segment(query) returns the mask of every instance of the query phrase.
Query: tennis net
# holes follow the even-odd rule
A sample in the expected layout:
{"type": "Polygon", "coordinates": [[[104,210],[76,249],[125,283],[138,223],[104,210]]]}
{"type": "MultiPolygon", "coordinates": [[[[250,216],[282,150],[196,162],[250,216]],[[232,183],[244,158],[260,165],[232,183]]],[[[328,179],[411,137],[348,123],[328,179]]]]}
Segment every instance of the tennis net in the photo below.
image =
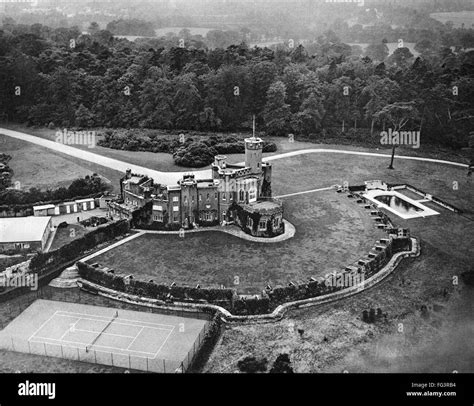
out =
{"type": "Polygon", "coordinates": [[[90,352],[89,351],[92,347],[98,340],[118,316],[118,310],[107,324],[99,333],[90,344],[86,346],[86,352],[90,352]]]}

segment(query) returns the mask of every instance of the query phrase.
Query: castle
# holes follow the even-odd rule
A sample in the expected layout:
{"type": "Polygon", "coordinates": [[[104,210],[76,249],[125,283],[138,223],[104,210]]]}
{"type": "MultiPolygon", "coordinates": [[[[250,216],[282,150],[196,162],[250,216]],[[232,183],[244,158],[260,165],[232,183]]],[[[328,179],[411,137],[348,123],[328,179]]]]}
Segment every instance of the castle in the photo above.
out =
{"type": "Polygon", "coordinates": [[[167,185],[155,184],[152,178],[133,174],[129,169],[121,180],[121,199],[108,203],[111,217],[129,218],[135,226],[156,229],[185,229],[222,224],[236,224],[249,234],[259,237],[271,237],[284,233],[283,210],[282,203],[271,197],[271,185],[272,165],[262,161],[263,140],[254,136],[245,140],[245,165],[230,164],[226,162],[226,156],[217,155],[212,165],[212,179],[198,179],[193,175],[184,175],[177,185],[167,185]]]}

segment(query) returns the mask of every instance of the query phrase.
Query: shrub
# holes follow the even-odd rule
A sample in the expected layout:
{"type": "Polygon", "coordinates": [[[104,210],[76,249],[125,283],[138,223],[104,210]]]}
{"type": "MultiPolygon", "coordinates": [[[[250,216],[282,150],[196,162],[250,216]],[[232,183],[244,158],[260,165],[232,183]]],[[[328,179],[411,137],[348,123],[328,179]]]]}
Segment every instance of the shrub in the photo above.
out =
{"type": "Polygon", "coordinates": [[[202,142],[194,142],[186,146],[181,147],[173,154],[173,158],[176,164],[181,166],[192,167],[203,167],[208,165],[212,163],[215,157],[218,153],[214,148],[209,146],[202,142]]]}
{"type": "Polygon", "coordinates": [[[263,152],[276,152],[277,150],[277,146],[274,142],[264,141],[263,148],[263,152]]]}
{"type": "Polygon", "coordinates": [[[254,357],[253,357],[248,356],[241,360],[239,360],[237,365],[239,369],[241,372],[250,373],[265,372],[267,369],[267,364],[268,362],[266,358],[259,360],[254,357]]]}
{"type": "Polygon", "coordinates": [[[291,366],[291,362],[288,354],[284,353],[285,354],[279,354],[274,363],[270,371],[270,373],[294,373],[293,369],[291,366]]]}
{"type": "Polygon", "coordinates": [[[469,286],[474,286],[474,269],[469,270],[461,274],[461,276],[465,284],[469,286]]]}

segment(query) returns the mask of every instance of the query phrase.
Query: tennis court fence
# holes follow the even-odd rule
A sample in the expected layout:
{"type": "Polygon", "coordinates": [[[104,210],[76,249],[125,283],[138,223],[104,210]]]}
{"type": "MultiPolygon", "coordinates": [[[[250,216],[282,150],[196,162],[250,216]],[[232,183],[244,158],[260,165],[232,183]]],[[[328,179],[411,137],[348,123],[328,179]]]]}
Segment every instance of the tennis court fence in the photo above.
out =
{"type": "Polygon", "coordinates": [[[86,346],[73,346],[57,343],[53,343],[41,341],[28,340],[23,337],[13,336],[0,336],[0,348],[10,351],[67,359],[75,361],[84,362],[109,366],[120,368],[127,370],[137,370],[154,373],[182,373],[182,363],[178,360],[169,360],[131,355],[99,350],[92,347],[86,352],[86,346]]]}
{"type": "Polygon", "coordinates": [[[187,308],[178,304],[173,305],[174,309],[168,309],[157,307],[146,307],[135,304],[123,302],[85,292],[79,289],[61,289],[45,286],[36,291],[27,293],[0,305],[0,330],[4,328],[14,319],[18,316],[35,301],[39,299],[51,300],[105,307],[111,307],[117,309],[132,310],[167,315],[210,321],[214,317],[212,313],[201,311],[191,311],[187,308]]]}
{"type": "Polygon", "coordinates": [[[210,329],[213,314],[205,312],[191,312],[183,306],[180,310],[178,305],[176,309],[150,308],[138,305],[122,302],[74,289],[63,290],[46,286],[37,291],[33,291],[4,303],[0,307],[0,331],[4,328],[34,302],[39,299],[60,301],[130,310],[199,319],[207,321],[192,346],[183,360],[174,360],[156,359],[139,356],[112,353],[96,349],[92,346],[86,350],[86,346],[73,347],[58,343],[34,342],[18,336],[0,336],[0,348],[7,350],[32,354],[55,357],[127,369],[158,373],[183,373],[187,371],[196,359],[210,329]]]}

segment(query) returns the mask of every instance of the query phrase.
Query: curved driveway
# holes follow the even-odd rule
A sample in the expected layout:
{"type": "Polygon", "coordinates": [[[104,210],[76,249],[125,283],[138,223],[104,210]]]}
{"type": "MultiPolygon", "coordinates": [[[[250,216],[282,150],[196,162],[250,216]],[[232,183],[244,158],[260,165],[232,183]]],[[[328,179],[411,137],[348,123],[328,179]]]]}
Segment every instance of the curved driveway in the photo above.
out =
{"type": "MultiPolygon", "coordinates": [[[[21,132],[0,128],[0,133],[13,138],[28,142],[71,156],[122,172],[129,168],[135,173],[144,174],[154,179],[156,183],[167,184],[176,184],[181,178],[184,173],[193,173],[197,179],[208,179],[212,177],[210,169],[195,171],[169,172],[164,172],[158,171],[104,156],[87,151],[21,132]]],[[[306,154],[315,153],[329,153],[355,155],[386,158],[391,156],[389,154],[373,153],[343,150],[318,148],[316,149],[308,149],[293,151],[263,158],[264,161],[269,161],[306,154]]],[[[395,155],[397,159],[413,160],[451,165],[464,168],[468,168],[468,164],[428,158],[395,155]]]]}

